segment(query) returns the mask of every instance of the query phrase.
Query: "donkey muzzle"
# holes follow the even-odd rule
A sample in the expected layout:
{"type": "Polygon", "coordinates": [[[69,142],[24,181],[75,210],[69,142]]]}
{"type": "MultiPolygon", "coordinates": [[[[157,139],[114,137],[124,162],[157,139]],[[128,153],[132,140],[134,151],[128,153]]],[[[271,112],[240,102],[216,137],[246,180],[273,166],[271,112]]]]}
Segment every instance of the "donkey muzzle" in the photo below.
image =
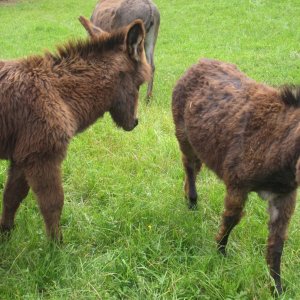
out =
{"type": "Polygon", "coordinates": [[[132,122],[132,126],[128,127],[124,127],[122,128],[126,131],[132,131],[138,124],[138,119],[135,119],[133,123],[132,122]]]}

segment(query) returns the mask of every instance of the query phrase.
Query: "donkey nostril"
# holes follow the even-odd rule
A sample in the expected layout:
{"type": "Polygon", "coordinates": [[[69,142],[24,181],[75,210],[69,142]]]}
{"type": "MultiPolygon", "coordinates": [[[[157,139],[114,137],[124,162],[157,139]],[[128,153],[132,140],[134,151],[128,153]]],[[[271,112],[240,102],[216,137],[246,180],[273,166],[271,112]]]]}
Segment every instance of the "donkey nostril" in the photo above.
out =
{"type": "Polygon", "coordinates": [[[135,123],[134,126],[136,127],[138,124],[138,119],[135,119],[135,123]]]}

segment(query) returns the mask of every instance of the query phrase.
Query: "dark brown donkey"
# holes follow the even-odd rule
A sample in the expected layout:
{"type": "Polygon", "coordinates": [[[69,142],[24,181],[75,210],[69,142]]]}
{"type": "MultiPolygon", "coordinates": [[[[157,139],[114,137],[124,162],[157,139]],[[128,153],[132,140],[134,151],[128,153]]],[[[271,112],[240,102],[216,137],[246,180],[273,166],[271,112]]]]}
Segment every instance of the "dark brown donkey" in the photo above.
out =
{"type": "Polygon", "coordinates": [[[106,31],[110,31],[121,27],[127,25],[136,19],[142,19],[144,23],[146,31],[145,44],[145,51],[147,60],[152,68],[152,78],[148,85],[147,94],[147,98],[148,102],[152,95],[153,83],[155,69],[154,60],[154,50],[158,34],[160,22],[160,14],[155,4],[150,0],[100,0],[96,6],[92,15],[91,20],[95,25],[106,31]]]}
{"type": "Polygon", "coordinates": [[[117,125],[128,131],[134,129],[138,122],[136,114],[139,86],[146,80],[150,80],[151,70],[145,58],[144,45],[144,26],[142,20],[137,20],[126,27],[110,34],[101,32],[86,19],[81,16],[80,20],[86,29],[92,34],[92,38],[69,43],[59,48],[55,54],[47,53],[43,56],[34,56],[24,59],[12,61],[0,61],[0,118],[1,122],[0,139],[0,157],[11,161],[8,179],[4,192],[2,217],[0,223],[0,231],[9,231],[13,226],[15,214],[21,202],[27,196],[30,186],[36,195],[39,206],[45,222],[47,234],[54,240],[61,240],[61,233],[59,224],[64,198],[61,177],[61,164],[65,156],[69,142],[75,134],[84,130],[106,112],[109,112],[117,125]]]}
{"type": "Polygon", "coordinates": [[[173,101],[172,106],[177,138],[182,152],[182,159],[186,174],[185,183],[185,192],[191,208],[197,204],[197,194],[195,184],[196,177],[203,162],[224,181],[227,189],[222,225],[216,238],[219,251],[224,254],[230,232],[239,221],[242,216],[245,203],[249,192],[254,191],[268,201],[270,218],[269,223],[269,234],[267,250],[267,261],[278,292],[282,292],[280,273],[281,257],[288,225],[295,206],[296,191],[300,178],[300,89],[287,87],[277,89],[263,84],[257,83],[238,70],[234,65],[207,59],[203,59],[197,64],[191,67],[178,82],[173,92],[173,101]]]}

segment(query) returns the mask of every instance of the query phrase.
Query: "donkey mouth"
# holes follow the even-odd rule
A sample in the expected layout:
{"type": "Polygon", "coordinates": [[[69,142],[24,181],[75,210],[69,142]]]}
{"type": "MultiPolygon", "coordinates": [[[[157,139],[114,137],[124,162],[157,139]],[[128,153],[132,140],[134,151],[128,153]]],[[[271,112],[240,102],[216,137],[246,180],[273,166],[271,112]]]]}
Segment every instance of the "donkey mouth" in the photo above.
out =
{"type": "Polygon", "coordinates": [[[138,119],[135,119],[133,125],[131,126],[127,126],[122,128],[126,131],[132,131],[138,124],[138,119]]]}

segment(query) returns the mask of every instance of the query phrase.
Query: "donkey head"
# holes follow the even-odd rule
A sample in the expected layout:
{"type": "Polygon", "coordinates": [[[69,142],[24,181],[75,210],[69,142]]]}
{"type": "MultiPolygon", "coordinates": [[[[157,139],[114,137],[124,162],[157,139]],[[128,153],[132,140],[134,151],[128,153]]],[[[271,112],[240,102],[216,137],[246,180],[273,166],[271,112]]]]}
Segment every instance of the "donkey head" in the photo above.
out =
{"type": "MultiPolygon", "coordinates": [[[[118,30],[115,34],[120,34],[123,36],[122,43],[119,48],[120,53],[117,54],[116,65],[117,73],[116,82],[113,93],[111,107],[109,111],[116,124],[128,132],[132,130],[138,125],[137,110],[139,91],[140,85],[151,79],[151,68],[146,59],[144,47],[145,30],[143,22],[140,20],[136,20],[127,26],[118,30]]],[[[80,16],[80,21],[86,29],[91,38],[108,37],[111,33],[106,32],[92,24],[90,21],[80,16]]]]}

